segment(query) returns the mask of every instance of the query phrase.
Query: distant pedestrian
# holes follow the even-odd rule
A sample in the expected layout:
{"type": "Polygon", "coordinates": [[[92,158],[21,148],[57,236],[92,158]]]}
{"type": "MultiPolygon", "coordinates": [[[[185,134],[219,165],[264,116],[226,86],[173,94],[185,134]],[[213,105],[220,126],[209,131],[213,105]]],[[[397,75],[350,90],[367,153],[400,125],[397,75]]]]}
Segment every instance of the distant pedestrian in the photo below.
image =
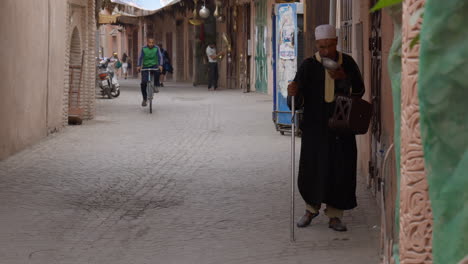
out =
{"type": "Polygon", "coordinates": [[[219,57],[225,54],[223,50],[219,53],[216,52],[216,48],[215,43],[210,43],[206,49],[206,54],[208,59],[209,65],[208,64],[209,72],[208,90],[210,90],[213,85],[214,90],[218,89],[217,88],[218,76],[218,61],[219,57]]]}
{"type": "Polygon", "coordinates": [[[168,52],[163,48],[163,44],[161,43],[158,44],[158,45],[161,51],[163,58],[164,63],[163,64],[163,69],[160,76],[160,83],[161,87],[164,87],[164,83],[166,76],[167,72],[171,73],[172,75],[173,71],[173,67],[172,67],[170,58],[168,52]]]}
{"type": "Polygon", "coordinates": [[[117,52],[113,52],[112,56],[109,58],[108,69],[111,73],[112,79],[112,83],[117,86],[119,86],[119,85],[117,77],[117,72],[122,66],[122,64],[118,56],[117,52]]]}
{"type": "Polygon", "coordinates": [[[127,79],[128,71],[128,61],[129,59],[126,53],[123,53],[122,58],[122,73],[124,77],[124,79],[127,79]]]}
{"type": "Polygon", "coordinates": [[[129,55],[127,58],[128,70],[127,70],[133,78],[133,69],[132,71],[133,67],[132,69],[133,64],[132,66],[132,61],[129,55]]]}

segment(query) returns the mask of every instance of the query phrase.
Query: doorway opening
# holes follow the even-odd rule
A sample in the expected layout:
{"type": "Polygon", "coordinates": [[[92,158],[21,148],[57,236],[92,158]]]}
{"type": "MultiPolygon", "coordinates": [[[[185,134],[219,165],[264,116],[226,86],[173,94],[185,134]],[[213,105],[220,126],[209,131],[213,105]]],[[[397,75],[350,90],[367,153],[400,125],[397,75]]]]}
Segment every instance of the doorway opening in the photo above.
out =
{"type": "Polygon", "coordinates": [[[75,27],[72,34],[70,46],[69,71],[69,79],[68,102],[68,123],[73,125],[82,123],[83,113],[83,109],[80,105],[81,101],[80,95],[81,91],[83,69],[84,55],[84,51],[82,51],[81,46],[80,37],[78,29],[75,27]]]}

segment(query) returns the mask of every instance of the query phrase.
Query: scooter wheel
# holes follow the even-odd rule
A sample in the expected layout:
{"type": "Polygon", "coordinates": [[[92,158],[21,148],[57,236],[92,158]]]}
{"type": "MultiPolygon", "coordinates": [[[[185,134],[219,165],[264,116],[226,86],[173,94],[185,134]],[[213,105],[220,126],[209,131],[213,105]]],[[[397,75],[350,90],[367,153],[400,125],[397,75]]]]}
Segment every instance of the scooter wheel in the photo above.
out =
{"type": "Polygon", "coordinates": [[[116,90],[118,91],[111,92],[112,97],[116,98],[117,97],[120,95],[120,90],[116,90]]]}

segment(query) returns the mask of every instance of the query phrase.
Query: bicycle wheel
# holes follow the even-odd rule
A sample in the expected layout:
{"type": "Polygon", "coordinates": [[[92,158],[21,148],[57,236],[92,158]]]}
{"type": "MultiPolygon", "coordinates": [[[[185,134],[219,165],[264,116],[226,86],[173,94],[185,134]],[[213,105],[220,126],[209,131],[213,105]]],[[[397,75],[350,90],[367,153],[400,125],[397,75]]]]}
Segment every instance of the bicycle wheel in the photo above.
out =
{"type": "Polygon", "coordinates": [[[154,91],[152,90],[154,89],[153,86],[154,86],[153,84],[148,82],[147,87],[147,96],[148,100],[152,100],[153,98],[154,91]]]}
{"type": "Polygon", "coordinates": [[[151,114],[152,112],[152,104],[153,96],[154,90],[153,92],[154,86],[153,88],[154,84],[150,82],[149,82],[147,84],[147,99],[149,102],[149,109],[151,114]]]}
{"type": "Polygon", "coordinates": [[[149,100],[149,112],[152,113],[152,100],[149,100]]]}

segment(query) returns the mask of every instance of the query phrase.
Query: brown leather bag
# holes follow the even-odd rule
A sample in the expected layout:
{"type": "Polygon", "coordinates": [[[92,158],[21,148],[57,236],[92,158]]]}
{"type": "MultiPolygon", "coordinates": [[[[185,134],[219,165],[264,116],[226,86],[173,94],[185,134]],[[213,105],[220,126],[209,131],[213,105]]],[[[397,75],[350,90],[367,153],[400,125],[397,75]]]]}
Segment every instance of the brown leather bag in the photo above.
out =
{"type": "Polygon", "coordinates": [[[342,95],[337,95],[335,99],[335,108],[332,116],[329,120],[328,124],[329,128],[339,133],[348,134],[363,134],[367,133],[372,115],[372,105],[368,102],[360,98],[342,95]]]}

